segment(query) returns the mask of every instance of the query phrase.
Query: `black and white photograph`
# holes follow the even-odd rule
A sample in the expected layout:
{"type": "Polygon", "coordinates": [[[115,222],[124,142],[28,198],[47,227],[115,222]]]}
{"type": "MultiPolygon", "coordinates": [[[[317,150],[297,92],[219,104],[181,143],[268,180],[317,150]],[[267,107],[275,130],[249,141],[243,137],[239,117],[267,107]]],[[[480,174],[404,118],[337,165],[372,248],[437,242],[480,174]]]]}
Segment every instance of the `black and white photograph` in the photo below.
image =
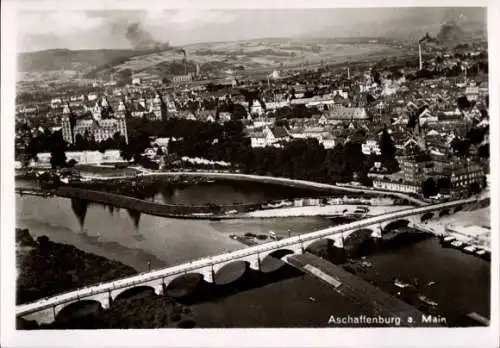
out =
{"type": "MultiPolygon", "coordinates": [[[[2,95],[2,156],[11,150],[11,171],[2,165],[2,278],[13,302],[7,314],[17,335],[50,332],[89,333],[104,329],[116,333],[151,329],[188,334],[203,329],[371,329],[424,329],[491,328],[497,308],[497,254],[498,228],[493,221],[495,175],[489,158],[498,155],[490,122],[498,123],[498,94],[491,94],[489,12],[488,5],[407,7],[305,7],[240,8],[227,6],[149,7],[146,0],[131,8],[115,6],[94,8],[44,7],[19,7],[9,35],[12,43],[12,110],[6,114],[2,95]],[[12,203],[3,198],[9,189],[12,203]],[[8,266],[13,277],[3,277],[8,266]]],[[[399,342],[401,347],[418,342],[399,342]]]]}

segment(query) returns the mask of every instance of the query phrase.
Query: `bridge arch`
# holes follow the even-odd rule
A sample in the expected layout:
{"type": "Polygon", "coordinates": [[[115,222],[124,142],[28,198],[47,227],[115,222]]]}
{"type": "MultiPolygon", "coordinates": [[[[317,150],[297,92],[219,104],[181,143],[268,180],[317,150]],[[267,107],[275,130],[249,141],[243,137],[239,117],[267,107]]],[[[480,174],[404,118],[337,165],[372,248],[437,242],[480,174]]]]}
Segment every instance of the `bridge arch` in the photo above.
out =
{"type": "Polygon", "coordinates": [[[133,296],[142,292],[148,291],[152,294],[159,295],[163,293],[163,288],[161,284],[158,286],[153,286],[145,284],[140,284],[127,287],[121,288],[111,292],[111,299],[114,301],[126,298],[130,296],[133,296]]]}
{"type": "Polygon", "coordinates": [[[383,233],[399,228],[407,227],[410,223],[410,220],[406,218],[401,218],[403,219],[399,219],[392,221],[391,221],[384,226],[382,232],[383,233]]]}
{"type": "Polygon", "coordinates": [[[98,293],[94,293],[86,296],[84,295],[78,298],[65,302],[60,303],[54,306],[53,312],[55,317],[62,309],[74,303],[85,301],[94,301],[99,302],[103,309],[108,309],[110,305],[110,298],[108,292],[102,292],[98,293]]]}
{"type": "Polygon", "coordinates": [[[351,233],[346,233],[344,239],[344,246],[348,248],[354,248],[358,246],[371,238],[371,237],[374,232],[374,230],[370,228],[363,228],[356,230],[351,233]]]}
{"type": "Polygon", "coordinates": [[[425,222],[433,218],[434,217],[434,213],[432,212],[426,212],[428,213],[424,213],[420,218],[420,222],[425,222]]]}
{"type": "Polygon", "coordinates": [[[280,269],[286,265],[286,261],[283,259],[287,256],[297,254],[297,252],[293,250],[286,248],[282,248],[273,251],[267,252],[261,255],[261,267],[260,271],[263,273],[270,273],[276,271],[280,269]]]}
{"type": "Polygon", "coordinates": [[[245,265],[243,266],[247,269],[250,268],[250,262],[242,259],[234,259],[236,260],[232,260],[222,263],[220,263],[213,265],[213,271],[214,275],[215,275],[225,268],[230,267],[228,266],[233,266],[236,264],[245,265]]]}
{"type": "Polygon", "coordinates": [[[261,255],[261,260],[263,260],[268,257],[273,257],[279,259],[280,259],[287,255],[294,254],[295,252],[294,250],[288,249],[282,248],[284,249],[278,249],[270,252],[266,254],[261,255]]]}
{"type": "Polygon", "coordinates": [[[319,237],[315,239],[311,239],[303,242],[302,243],[303,250],[310,249],[312,245],[313,246],[315,245],[319,246],[323,243],[326,243],[330,245],[338,248],[342,248],[343,246],[343,240],[348,234],[349,233],[345,233],[343,234],[336,234],[325,237],[319,237]]]}
{"type": "Polygon", "coordinates": [[[281,258],[288,254],[300,254],[304,251],[300,242],[295,244],[294,244],[276,248],[277,249],[268,250],[259,253],[259,258],[261,261],[272,254],[276,258],[281,258]]]}
{"type": "Polygon", "coordinates": [[[204,280],[204,275],[199,272],[191,272],[179,275],[173,278],[166,285],[165,283],[164,293],[170,297],[178,298],[186,296],[196,291],[199,286],[204,280]]]}
{"type": "Polygon", "coordinates": [[[214,269],[214,284],[221,285],[225,285],[236,282],[245,276],[250,268],[249,262],[244,260],[235,260],[217,265],[218,267],[214,269]]]}
{"type": "Polygon", "coordinates": [[[438,216],[441,217],[448,215],[450,215],[450,210],[451,209],[445,208],[440,211],[439,212],[438,216]]]}
{"type": "Polygon", "coordinates": [[[93,299],[83,299],[85,300],[80,300],[66,304],[60,307],[60,309],[56,312],[55,317],[55,321],[63,321],[71,318],[72,314],[79,310],[90,309],[90,313],[95,313],[99,311],[104,309],[102,306],[100,301],[93,299]],[[93,306],[93,311],[92,309],[93,306]]]}

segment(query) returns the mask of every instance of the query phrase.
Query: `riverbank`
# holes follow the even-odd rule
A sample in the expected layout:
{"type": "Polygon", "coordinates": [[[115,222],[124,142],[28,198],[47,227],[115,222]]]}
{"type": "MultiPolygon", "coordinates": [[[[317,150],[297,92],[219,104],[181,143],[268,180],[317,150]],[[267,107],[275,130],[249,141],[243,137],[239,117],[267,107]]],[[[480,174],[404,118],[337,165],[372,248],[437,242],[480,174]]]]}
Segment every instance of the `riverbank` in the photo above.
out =
{"type": "MultiPolygon", "coordinates": [[[[95,283],[104,282],[138,273],[134,269],[113,260],[82,251],[72,246],[52,242],[47,237],[40,237],[34,240],[27,229],[16,229],[17,250],[29,248],[18,268],[16,304],[33,302],[40,299],[95,283]]],[[[17,328],[21,330],[26,329],[108,329],[186,327],[193,327],[195,324],[191,318],[191,311],[189,307],[179,303],[167,296],[157,297],[150,294],[139,293],[126,298],[117,299],[110,309],[105,311],[99,308],[88,307],[75,308],[70,312],[59,314],[57,322],[47,325],[41,325],[19,318],[17,320],[17,328]]]]}
{"type": "MultiPolygon", "coordinates": [[[[316,190],[322,192],[348,192],[357,194],[361,194],[392,197],[404,200],[411,203],[422,206],[428,203],[404,193],[374,189],[373,187],[359,186],[355,186],[347,184],[328,184],[304,180],[248,174],[237,173],[228,171],[208,171],[204,170],[182,171],[159,171],[145,170],[136,177],[174,177],[178,176],[189,177],[201,177],[216,180],[233,180],[257,182],[265,184],[275,184],[297,188],[302,188],[316,190]]],[[[118,177],[103,177],[98,180],[114,180],[119,179],[130,180],[129,176],[118,177]]],[[[96,180],[96,177],[90,178],[96,180]]]]}
{"type": "Polygon", "coordinates": [[[32,302],[36,300],[79,288],[90,284],[109,281],[118,278],[136,274],[136,270],[121,263],[82,251],[72,246],[53,242],[48,238],[43,236],[36,239],[30,238],[28,230],[15,229],[19,247],[30,247],[30,250],[23,255],[22,263],[18,265],[17,290],[16,303],[20,304],[32,302]]]}
{"type": "Polygon", "coordinates": [[[486,250],[489,254],[491,251],[491,230],[490,207],[488,206],[466,211],[460,211],[452,215],[439,217],[439,220],[431,220],[426,222],[424,228],[436,235],[444,238],[449,237],[462,243],[462,247],[471,246],[477,249],[486,250]]]}
{"type": "MultiPolygon", "coordinates": [[[[384,201],[370,200],[345,197],[341,198],[321,195],[321,193],[308,192],[300,189],[289,194],[294,197],[268,201],[258,201],[254,203],[234,202],[207,203],[203,205],[185,204],[157,203],[154,194],[158,195],[158,183],[153,181],[149,183],[114,180],[105,182],[87,183],[80,183],[69,185],[62,185],[51,190],[31,189],[33,191],[41,191],[38,195],[49,194],[122,208],[141,213],[157,216],[184,219],[228,219],[261,217],[324,216],[340,216],[348,214],[358,214],[358,204],[363,206],[361,215],[377,215],[390,211],[413,208],[408,205],[398,205],[393,200],[391,205],[384,201]],[[341,202],[349,202],[345,205],[341,202]]],[[[160,188],[165,201],[177,189],[188,186],[200,184],[200,182],[193,182],[186,184],[185,181],[163,183],[166,187],[160,188]]],[[[21,196],[23,188],[19,188],[21,196]]]]}

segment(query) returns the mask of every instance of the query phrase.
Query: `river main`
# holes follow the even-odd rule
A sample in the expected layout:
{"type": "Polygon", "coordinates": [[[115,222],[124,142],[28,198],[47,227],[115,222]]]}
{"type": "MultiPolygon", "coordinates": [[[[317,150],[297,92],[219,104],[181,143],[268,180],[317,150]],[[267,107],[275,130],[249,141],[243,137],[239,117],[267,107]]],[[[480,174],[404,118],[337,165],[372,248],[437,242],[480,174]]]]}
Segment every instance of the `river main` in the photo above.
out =
{"type": "MultiPolygon", "coordinates": [[[[294,234],[312,231],[330,226],[331,222],[327,219],[319,217],[302,217],[267,219],[240,219],[224,221],[194,220],[185,220],[157,217],[125,210],[58,197],[46,198],[29,196],[17,197],[16,202],[17,227],[28,228],[34,237],[45,235],[55,242],[70,244],[84,251],[119,261],[140,271],[146,270],[150,267],[157,268],[173,265],[196,258],[217,254],[245,247],[244,245],[231,239],[229,235],[235,232],[242,233],[267,234],[270,229],[282,235],[289,230],[294,234]]],[[[236,182],[217,182],[185,186],[167,190],[160,190],[154,199],[165,203],[182,204],[205,204],[211,201],[220,204],[236,202],[253,203],[302,195],[306,192],[296,192],[289,188],[276,186],[258,190],[255,186],[236,182]]]]}
{"type": "MultiPolygon", "coordinates": [[[[16,196],[17,227],[28,228],[35,238],[42,235],[48,236],[54,242],[72,245],[81,250],[121,262],[140,271],[174,265],[193,259],[239,249],[246,246],[228,237],[234,233],[268,234],[269,229],[285,237],[289,229],[292,234],[305,233],[331,226],[332,221],[321,217],[254,218],[215,221],[162,218],[115,208],[58,197],[47,198],[27,196],[16,196]]],[[[393,285],[393,279],[398,278],[412,282],[418,282],[421,292],[439,303],[439,312],[444,315],[458,317],[466,313],[475,312],[489,318],[490,263],[476,257],[464,254],[457,250],[441,248],[434,237],[404,247],[373,254],[366,258],[374,265],[371,269],[357,275],[368,280],[374,280],[382,289],[397,296],[398,289],[393,285]],[[438,281],[437,285],[430,287],[425,286],[429,281],[438,281]]],[[[261,304],[263,308],[271,307],[267,316],[263,314],[255,318],[244,316],[231,319],[231,325],[243,327],[259,325],[282,325],[299,313],[291,313],[276,317],[275,297],[262,296],[261,292],[271,292],[275,289],[286,303],[284,294],[299,291],[304,296],[313,293],[315,298],[322,298],[326,301],[332,301],[332,290],[311,279],[288,280],[293,283],[291,292],[287,292],[291,284],[283,282],[268,286],[264,289],[236,295],[220,303],[201,304],[200,308],[211,308],[201,313],[197,320],[201,326],[228,326],[226,319],[240,310],[242,303],[261,304]],[[216,318],[203,317],[203,313],[213,313],[215,308],[227,314],[216,318]]],[[[215,182],[161,190],[153,197],[156,201],[174,204],[204,204],[210,202],[224,204],[236,202],[253,203],[294,197],[307,196],[307,192],[298,192],[288,187],[276,187],[262,189],[258,186],[232,182],[215,182]]],[[[307,315],[300,313],[304,318],[300,325],[325,326],[324,317],[328,314],[315,315],[314,311],[307,315]]],[[[295,297],[289,301],[298,301],[295,297]]]]}

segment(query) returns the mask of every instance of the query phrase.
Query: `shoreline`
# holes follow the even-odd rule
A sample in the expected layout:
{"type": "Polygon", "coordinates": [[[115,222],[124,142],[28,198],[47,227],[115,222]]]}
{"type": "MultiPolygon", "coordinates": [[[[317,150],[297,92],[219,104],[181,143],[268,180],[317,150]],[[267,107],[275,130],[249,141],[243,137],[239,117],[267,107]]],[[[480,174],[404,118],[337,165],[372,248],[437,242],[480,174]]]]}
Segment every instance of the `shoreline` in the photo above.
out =
{"type": "Polygon", "coordinates": [[[338,183],[332,184],[296,179],[250,174],[230,172],[231,171],[210,171],[204,170],[178,171],[155,171],[144,169],[139,174],[132,176],[128,175],[122,176],[101,176],[97,175],[87,176],[82,177],[90,181],[127,180],[140,178],[173,177],[182,177],[189,178],[198,177],[215,180],[228,180],[247,181],[268,184],[272,184],[297,188],[309,189],[314,191],[323,192],[337,192],[342,191],[356,193],[361,195],[378,196],[382,195],[396,198],[406,200],[420,206],[428,205],[428,203],[407,194],[401,192],[387,191],[365,186],[338,183]]]}
{"type": "Polygon", "coordinates": [[[36,188],[30,189],[16,188],[16,193],[21,195],[40,194],[54,195],[60,197],[85,200],[90,202],[128,209],[155,216],[180,219],[223,220],[231,219],[252,218],[314,216],[325,216],[354,214],[357,206],[369,207],[370,215],[382,214],[388,210],[400,210],[414,207],[410,205],[401,205],[394,201],[390,204],[386,202],[381,204],[373,199],[355,198],[339,198],[335,196],[315,196],[313,188],[310,198],[303,194],[299,194],[297,198],[266,201],[255,203],[188,205],[157,203],[125,193],[109,191],[94,185],[88,184],[73,186],[62,186],[52,189],[40,189],[36,188]],[[275,208],[266,208],[274,203],[287,207],[275,208]],[[335,198],[338,203],[324,203],[335,198]],[[312,203],[303,203],[313,199],[312,203]],[[326,201],[320,204],[320,200],[326,201]]]}
{"type": "MultiPolygon", "coordinates": [[[[359,205],[349,204],[333,204],[335,205],[317,206],[293,207],[282,208],[266,209],[245,213],[243,214],[242,218],[273,218],[284,217],[282,218],[291,217],[309,217],[318,216],[322,217],[343,216],[354,214],[354,212],[359,205]]],[[[369,211],[366,214],[367,217],[386,213],[388,211],[395,211],[415,208],[412,206],[401,206],[397,205],[389,206],[378,206],[368,205],[367,207],[369,211]]]]}
{"type": "Polygon", "coordinates": [[[112,280],[116,278],[132,275],[138,273],[135,269],[115,260],[89,253],[69,244],[57,243],[44,236],[34,239],[28,229],[16,228],[16,238],[19,242],[15,250],[19,252],[22,248],[31,247],[23,256],[22,263],[18,265],[18,275],[16,285],[16,301],[18,305],[37,301],[43,298],[74,290],[90,284],[112,280]]]}

